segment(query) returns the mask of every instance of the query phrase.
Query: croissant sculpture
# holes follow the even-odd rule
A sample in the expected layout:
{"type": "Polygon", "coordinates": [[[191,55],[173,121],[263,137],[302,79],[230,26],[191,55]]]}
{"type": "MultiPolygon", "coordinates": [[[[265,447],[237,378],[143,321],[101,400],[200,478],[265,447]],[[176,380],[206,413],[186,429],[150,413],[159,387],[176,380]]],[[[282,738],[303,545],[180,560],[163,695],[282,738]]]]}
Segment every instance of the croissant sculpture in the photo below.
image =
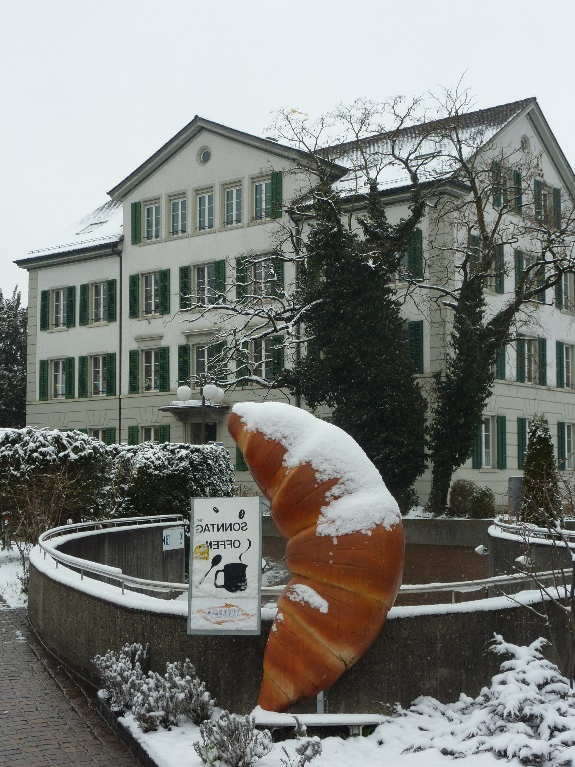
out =
{"type": "Polygon", "coordinates": [[[286,563],[292,577],[278,600],[278,611],[270,632],[263,661],[264,673],[258,703],[263,709],[281,712],[329,687],[366,652],[378,636],[401,583],[404,558],[404,536],[399,510],[377,470],[354,440],[340,429],[300,409],[281,403],[244,403],[235,405],[229,417],[228,427],[261,491],[269,499],[271,515],[281,535],[287,540],[286,563]]]}

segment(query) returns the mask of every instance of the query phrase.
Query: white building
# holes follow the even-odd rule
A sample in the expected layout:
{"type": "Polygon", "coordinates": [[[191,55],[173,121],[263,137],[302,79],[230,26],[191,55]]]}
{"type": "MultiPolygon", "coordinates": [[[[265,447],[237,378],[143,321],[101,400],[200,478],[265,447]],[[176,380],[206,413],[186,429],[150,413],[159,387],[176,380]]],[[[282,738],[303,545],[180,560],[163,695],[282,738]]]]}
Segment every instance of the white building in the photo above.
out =
{"type": "MultiPolygon", "coordinates": [[[[245,255],[270,253],[280,224],[291,225],[286,205],[301,188],[303,177],[285,172],[306,156],[293,149],[197,117],[109,193],[111,200],[77,224],[63,240],[16,262],[29,271],[29,319],[27,424],[65,429],[81,429],[108,442],[168,441],[197,443],[203,439],[223,441],[237,459],[239,481],[249,481],[225,427],[226,410],[235,401],[263,396],[254,385],[230,390],[222,406],[173,405],[177,385],[203,373],[210,361],[209,343],[214,333],[213,317],[190,313],[186,297],[192,292],[205,298],[214,290],[235,298],[237,269],[245,255]]],[[[575,426],[575,337],[573,331],[575,304],[573,275],[567,276],[561,289],[538,303],[522,330],[524,337],[498,360],[496,385],[485,412],[473,459],[456,474],[493,487],[501,504],[505,503],[508,476],[522,473],[528,420],[536,414],[546,415],[566,470],[573,469],[575,426]]],[[[495,147],[510,146],[539,158],[534,204],[553,206],[575,197],[575,177],[534,99],[468,114],[468,124],[487,126],[485,152],[495,154],[495,147]]],[[[410,350],[418,372],[425,378],[443,366],[448,322],[437,304],[421,296],[407,300],[405,313],[410,325],[410,350]]],[[[438,279],[441,245],[458,236],[443,223],[441,232],[431,210],[421,222],[421,239],[410,256],[422,277],[438,279]]],[[[502,247],[500,268],[489,289],[489,302],[498,306],[514,288],[515,271],[522,267],[520,246],[502,247]]],[[[393,220],[408,208],[409,191],[396,176],[381,184],[393,220]]],[[[287,262],[275,275],[287,287],[294,281],[293,266],[287,262]]],[[[245,274],[265,296],[269,274],[245,274]]],[[[280,352],[266,359],[262,349],[262,365],[284,366],[280,352]]],[[[429,491],[429,478],[424,475],[418,486],[423,500],[429,491]]],[[[513,168],[502,168],[502,184],[513,168]]]]}

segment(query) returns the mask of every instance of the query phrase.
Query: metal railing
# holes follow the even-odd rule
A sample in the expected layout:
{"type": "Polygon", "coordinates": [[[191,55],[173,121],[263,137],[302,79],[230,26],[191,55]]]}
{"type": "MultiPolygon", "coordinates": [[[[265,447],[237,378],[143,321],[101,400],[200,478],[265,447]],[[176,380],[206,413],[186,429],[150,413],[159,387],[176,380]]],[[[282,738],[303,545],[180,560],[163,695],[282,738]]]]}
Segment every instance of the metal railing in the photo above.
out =
{"type": "MultiPolygon", "coordinates": [[[[126,588],[141,591],[186,593],[189,587],[187,583],[177,583],[154,581],[126,575],[118,568],[92,562],[62,553],[47,542],[77,532],[99,531],[134,526],[172,526],[181,525],[184,521],[183,515],[167,515],[159,517],[153,516],[121,519],[62,526],[48,531],[40,536],[39,545],[44,555],[44,560],[48,554],[55,562],[56,568],[61,564],[79,573],[82,580],[85,573],[90,573],[117,584],[124,595],[126,588]]],[[[522,572],[483,579],[445,583],[411,584],[401,585],[399,596],[447,592],[451,592],[453,603],[457,593],[473,592],[483,590],[487,591],[515,584],[529,583],[533,584],[561,578],[568,582],[572,574],[568,570],[550,570],[536,573],[522,572]]],[[[271,606],[284,589],[285,585],[261,587],[261,596],[268,598],[267,604],[271,606]]],[[[505,523],[499,523],[501,527],[514,527],[505,523]]]]}
{"type": "Polygon", "coordinates": [[[531,524],[514,521],[505,521],[501,519],[495,519],[492,525],[503,531],[515,535],[525,541],[532,539],[546,540],[563,547],[566,540],[570,545],[575,545],[575,531],[561,529],[561,534],[552,528],[542,528],[531,524]]]}

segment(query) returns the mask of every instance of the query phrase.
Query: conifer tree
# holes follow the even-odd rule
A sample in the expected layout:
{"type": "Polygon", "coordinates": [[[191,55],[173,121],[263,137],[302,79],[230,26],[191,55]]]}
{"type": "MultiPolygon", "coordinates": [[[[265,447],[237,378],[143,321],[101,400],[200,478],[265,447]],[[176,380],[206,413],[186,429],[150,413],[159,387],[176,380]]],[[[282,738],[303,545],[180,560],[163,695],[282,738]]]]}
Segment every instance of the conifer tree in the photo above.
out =
{"type": "Polygon", "coordinates": [[[531,422],[529,430],[527,449],[525,458],[523,491],[520,514],[522,520],[540,527],[550,527],[561,518],[561,499],[559,489],[559,477],[554,452],[553,444],[547,421],[540,416],[536,416],[531,422]]]}
{"type": "Polygon", "coordinates": [[[27,338],[27,310],[21,306],[21,295],[15,288],[11,298],[5,298],[0,289],[0,427],[7,428],[21,428],[25,426],[26,418],[26,370],[27,338]]]}

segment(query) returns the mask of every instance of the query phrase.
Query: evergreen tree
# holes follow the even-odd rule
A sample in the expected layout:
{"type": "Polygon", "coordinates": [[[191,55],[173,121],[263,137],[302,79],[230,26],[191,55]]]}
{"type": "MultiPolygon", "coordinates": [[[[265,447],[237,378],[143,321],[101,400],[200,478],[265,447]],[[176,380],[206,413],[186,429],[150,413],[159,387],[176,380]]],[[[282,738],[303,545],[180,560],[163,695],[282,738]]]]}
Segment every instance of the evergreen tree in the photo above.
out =
{"type": "Polygon", "coordinates": [[[0,289],[0,427],[19,428],[25,427],[26,417],[26,367],[27,345],[27,311],[21,305],[21,294],[15,288],[11,298],[5,298],[0,289]]]}
{"type": "Polygon", "coordinates": [[[524,481],[520,515],[523,521],[542,527],[554,526],[555,521],[560,520],[562,513],[558,471],[554,454],[553,444],[547,421],[538,415],[531,421],[524,467],[524,481]]]}
{"type": "Polygon", "coordinates": [[[314,220],[306,241],[307,260],[299,279],[299,303],[306,307],[305,335],[309,338],[307,355],[298,361],[292,371],[286,371],[286,382],[296,394],[302,395],[312,409],[325,404],[332,409],[333,422],[352,436],[370,457],[402,509],[408,508],[413,498],[413,482],[424,471],[424,426],[426,406],[409,355],[404,323],[395,291],[390,283],[391,274],[399,268],[403,248],[421,213],[420,209],[398,226],[389,225],[374,186],[370,195],[366,218],[359,220],[365,234],[363,238],[346,226],[339,199],[326,188],[315,195],[314,220]]]}

